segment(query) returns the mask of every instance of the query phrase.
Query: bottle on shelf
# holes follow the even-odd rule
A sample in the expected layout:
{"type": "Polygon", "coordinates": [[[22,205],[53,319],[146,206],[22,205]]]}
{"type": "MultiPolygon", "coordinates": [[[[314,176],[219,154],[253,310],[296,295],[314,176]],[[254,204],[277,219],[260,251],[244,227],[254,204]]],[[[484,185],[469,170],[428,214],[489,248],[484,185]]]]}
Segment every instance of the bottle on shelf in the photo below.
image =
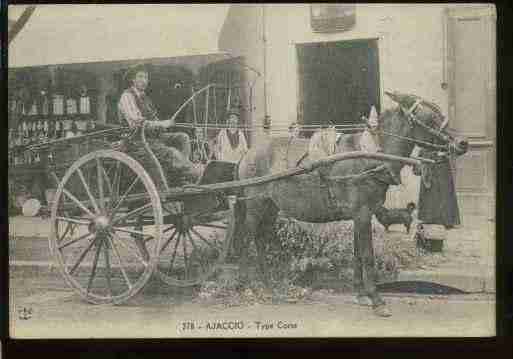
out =
{"type": "Polygon", "coordinates": [[[26,164],[31,164],[31,158],[30,151],[24,150],[23,153],[24,159],[23,163],[26,164]]]}
{"type": "Polygon", "coordinates": [[[23,121],[24,125],[24,138],[25,142],[29,142],[28,141],[31,135],[32,130],[31,125],[31,123],[25,120],[23,121]]]}
{"type": "Polygon", "coordinates": [[[48,116],[49,114],[49,104],[47,96],[45,91],[42,91],[43,100],[42,101],[42,111],[41,111],[43,116],[48,116]]]}
{"type": "Polygon", "coordinates": [[[74,132],[75,136],[79,136],[83,135],[83,130],[81,129],[81,125],[83,125],[83,124],[82,120],[79,124],[77,121],[73,121],[72,126],[72,131],[74,132]]]}
{"type": "Polygon", "coordinates": [[[36,121],[33,121],[32,124],[32,135],[30,139],[31,144],[32,143],[36,143],[38,139],[38,132],[37,125],[36,121]]]}
{"type": "Polygon", "coordinates": [[[56,123],[55,121],[55,135],[57,139],[62,138],[64,133],[63,134],[64,128],[62,127],[64,127],[63,123],[59,120],[58,119],[56,123]]]}
{"type": "Polygon", "coordinates": [[[70,96],[66,100],[66,113],[69,115],[73,115],[77,114],[77,103],[76,99],[70,96]]]}
{"type": "Polygon", "coordinates": [[[64,113],[64,99],[62,95],[56,94],[53,97],[53,114],[56,115],[63,115],[64,113]]]}
{"type": "Polygon", "coordinates": [[[87,86],[83,85],[80,90],[80,98],[79,102],[80,104],[79,109],[80,114],[89,114],[90,112],[90,99],[87,92],[87,86]]]}
{"type": "Polygon", "coordinates": [[[44,120],[43,127],[43,139],[44,141],[48,141],[50,135],[49,130],[49,125],[48,120],[44,120]]]}
{"type": "Polygon", "coordinates": [[[9,127],[8,134],[8,146],[9,150],[13,148],[14,146],[14,129],[10,128],[9,127]]]}
{"type": "Polygon", "coordinates": [[[22,123],[22,143],[20,144],[24,145],[28,143],[29,139],[29,127],[26,121],[24,120],[22,123]]]}
{"type": "Polygon", "coordinates": [[[56,135],[55,122],[53,121],[49,121],[49,132],[48,130],[49,135],[49,139],[53,140],[56,139],[56,135]]]}
{"type": "Polygon", "coordinates": [[[58,119],[55,123],[55,138],[57,139],[61,138],[61,127],[62,127],[60,122],[58,119]]]}
{"type": "Polygon", "coordinates": [[[21,123],[20,123],[17,130],[15,140],[15,145],[17,146],[21,146],[23,142],[23,127],[21,123]]]}
{"type": "Polygon", "coordinates": [[[37,138],[38,142],[43,142],[44,140],[45,135],[42,121],[39,119],[37,123],[37,128],[38,134],[37,138]]]}
{"type": "Polygon", "coordinates": [[[75,137],[77,133],[77,129],[76,122],[74,121],[72,121],[69,128],[65,133],[65,138],[68,138],[75,137]]]}
{"type": "Polygon", "coordinates": [[[90,132],[94,131],[95,127],[95,124],[92,118],[89,118],[86,122],[86,133],[90,133],[90,132]]]}
{"type": "Polygon", "coordinates": [[[30,107],[30,109],[28,115],[30,116],[34,116],[38,114],[37,109],[37,105],[35,101],[30,107]]]}

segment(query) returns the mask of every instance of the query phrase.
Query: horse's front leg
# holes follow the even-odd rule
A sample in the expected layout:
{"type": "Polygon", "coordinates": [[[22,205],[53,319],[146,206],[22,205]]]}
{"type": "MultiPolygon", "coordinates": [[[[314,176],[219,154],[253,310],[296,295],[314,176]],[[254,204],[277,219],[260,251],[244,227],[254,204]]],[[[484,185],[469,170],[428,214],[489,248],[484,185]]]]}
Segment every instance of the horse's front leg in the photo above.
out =
{"type": "Polygon", "coordinates": [[[368,207],[364,206],[358,212],[354,220],[354,243],[356,256],[355,260],[361,271],[362,286],[359,296],[366,295],[370,299],[375,312],[377,315],[386,317],[392,315],[386,306],[385,302],[379,294],[376,287],[377,273],[375,267],[375,262],[372,238],[372,225],[371,223],[372,213],[368,207]]]}
{"type": "Polygon", "coordinates": [[[275,235],[275,223],[277,219],[279,210],[278,209],[271,200],[266,200],[263,208],[261,221],[257,225],[258,232],[255,238],[255,244],[257,252],[257,257],[260,274],[266,288],[271,288],[271,279],[268,267],[267,268],[266,250],[273,240],[275,235]]]}

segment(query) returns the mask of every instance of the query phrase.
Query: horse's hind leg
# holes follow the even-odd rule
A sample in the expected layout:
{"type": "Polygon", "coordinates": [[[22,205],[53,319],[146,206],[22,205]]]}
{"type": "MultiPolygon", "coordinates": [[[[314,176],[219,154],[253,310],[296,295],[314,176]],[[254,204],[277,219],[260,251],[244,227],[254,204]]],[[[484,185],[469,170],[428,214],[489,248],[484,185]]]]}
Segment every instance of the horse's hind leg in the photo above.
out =
{"type": "Polygon", "coordinates": [[[355,244],[357,257],[356,259],[362,269],[363,289],[361,293],[367,295],[371,300],[375,313],[380,316],[390,316],[390,311],[385,307],[386,303],[381,297],[378,292],[376,286],[377,273],[375,267],[374,253],[372,241],[372,229],[371,220],[372,214],[368,207],[362,207],[358,212],[354,220],[354,228],[355,244]]]}

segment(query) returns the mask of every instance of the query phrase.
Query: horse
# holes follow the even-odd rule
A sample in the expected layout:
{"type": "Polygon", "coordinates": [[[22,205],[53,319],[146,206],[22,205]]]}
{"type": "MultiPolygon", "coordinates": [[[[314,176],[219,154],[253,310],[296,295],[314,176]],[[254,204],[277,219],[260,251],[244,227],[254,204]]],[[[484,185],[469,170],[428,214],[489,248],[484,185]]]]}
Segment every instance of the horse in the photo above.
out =
{"type": "MultiPolygon", "coordinates": [[[[242,242],[238,244],[241,248],[239,261],[242,278],[247,276],[248,250],[247,240],[253,237],[257,251],[258,266],[264,281],[268,286],[269,279],[265,263],[265,244],[272,240],[274,224],[279,214],[309,223],[324,223],[343,220],[353,220],[354,266],[354,287],[358,304],[372,307],[377,316],[388,317],[391,313],[384,300],[377,291],[375,263],[372,236],[371,219],[376,209],[384,203],[388,186],[400,184],[400,172],[404,164],[400,162],[388,162],[360,158],[336,162],[327,168],[265,184],[244,189],[244,200],[238,203],[235,213],[236,232],[234,238],[242,242]]],[[[415,145],[442,150],[459,156],[467,152],[468,142],[464,137],[456,137],[445,128],[447,124],[438,106],[417,96],[395,92],[385,92],[397,106],[381,113],[378,132],[383,154],[409,157],[415,145]]],[[[253,147],[242,159],[239,165],[238,176],[242,179],[268,175],[279,158],[273,151],[270,140],[265,140],[253,147]]],[[[358,150],[358,140],[346,136],[337,147],[337,151],[358,150]]]]}

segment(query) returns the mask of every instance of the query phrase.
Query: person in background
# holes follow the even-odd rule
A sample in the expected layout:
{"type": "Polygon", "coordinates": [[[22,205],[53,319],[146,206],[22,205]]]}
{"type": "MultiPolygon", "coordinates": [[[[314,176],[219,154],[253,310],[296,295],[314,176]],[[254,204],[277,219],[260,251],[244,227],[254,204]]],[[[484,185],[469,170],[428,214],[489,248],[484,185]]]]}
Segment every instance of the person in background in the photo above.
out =
{"type": "Polygon", "coordinates": [[[298,138],[300,134],[300,128],[298,123],[297,122],[293,122],[288,128],[289,138],[290,139],[298,138]]]}
{"type": "Polygon", "coordinates": [[[319,160],[332,155],[336,152],[337,134],[335,126],[331,125],[329,126],[331,127],[323,128],[315,132],[310,139],[308,147],[308,157],[307,157],[310,161],[314,161],[319,160]]]}
{"type": "Polygon", "coordinates": [[[379,127],[379,120],[377,112],[374,106],[372,106],[368,119],[366,119],[366,128],[362,134],[360,138],[360,147],[362,151],[369,152],[381,152],[379,137],[377,132],[379,127]]]}
{"type": "Polygon", "coordinates": [[[419,194],[418,209],[418,220],[422,223],[443,225],[447,230],[460,225],[460,216],[455,187],[453,177],[452,168],[449,157],[440,154],[436,151],[424,149],[419,150],[419,156],[424,158],[436,160],[439,163],[414,168],[414,174],[421,177],[419,194]]]}
{"type": "Polygon", "coordinates": [[[241,160],[244,155],[248,150],[248,146],[243,132],[238,128],[239,122],[239,111],[236,109],[231,109],[228,113],[228,117],[227,122],[228,128],[220,130],[216,139],[215,154],[216,159],[219,160],[237,163],[241,160]]]}

